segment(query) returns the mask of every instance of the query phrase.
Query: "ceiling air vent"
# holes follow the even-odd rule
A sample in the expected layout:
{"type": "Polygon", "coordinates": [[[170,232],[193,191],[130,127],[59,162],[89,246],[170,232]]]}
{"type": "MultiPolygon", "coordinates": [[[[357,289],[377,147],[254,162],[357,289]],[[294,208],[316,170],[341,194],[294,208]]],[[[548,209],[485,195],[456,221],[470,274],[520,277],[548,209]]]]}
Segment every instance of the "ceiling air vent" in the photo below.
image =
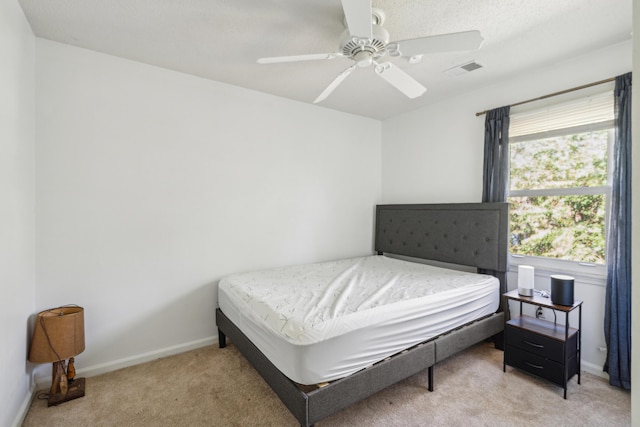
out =
{"type": "Polygon", "coordinates": [[[444,71],[444,74],[451,76],[459,76],[484,67],[476,61],[470,61],[470,62],[460,65],[451,68],[444,71]]]}

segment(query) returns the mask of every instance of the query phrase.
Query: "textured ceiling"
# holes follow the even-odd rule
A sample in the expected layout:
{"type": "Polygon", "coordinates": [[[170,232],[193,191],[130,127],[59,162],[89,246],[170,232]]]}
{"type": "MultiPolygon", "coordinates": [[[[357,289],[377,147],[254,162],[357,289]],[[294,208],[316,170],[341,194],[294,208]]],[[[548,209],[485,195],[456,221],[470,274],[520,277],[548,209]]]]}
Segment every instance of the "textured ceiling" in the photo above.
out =
{"type": "MultiPolygon", "coordinates": [[[[260,57],[337,52],[340,35],[344,29],[341,0],[18,0],[36,36],[276,95],[311,103],[340,72],[352,64],[346,58],[281,64],[260,65],[255,62],[260,57]]],[[[428,104],[448,96],[498,82],[507,76],[630,39],[632,26],[632,0],[431,0],[373,0],[373,5],[386,13],[385,28],[389,31],[392,41],[469,30],[480,30],[485,41],[479,51],[426,55],[420,64],[409,64],[401,58],[393,59],[394,63],[428,88],[420,98],[408,99],[375,75],[372,68],[356,69],[321,105],[325,107],[379,119],[384,119],[428,104]],[[448,77],[443,71],[471,60],[481,63],[483,68],[458,77],[448,77]]]]}

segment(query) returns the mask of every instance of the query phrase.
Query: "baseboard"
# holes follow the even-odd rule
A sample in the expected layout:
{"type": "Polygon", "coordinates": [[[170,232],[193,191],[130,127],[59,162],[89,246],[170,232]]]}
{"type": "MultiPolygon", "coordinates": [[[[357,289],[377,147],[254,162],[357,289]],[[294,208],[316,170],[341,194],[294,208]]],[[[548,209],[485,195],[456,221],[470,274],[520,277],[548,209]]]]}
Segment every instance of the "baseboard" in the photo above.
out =
{"type": "MultiPolygon", "coordinates": [[[[174,355],[199,348],[214,344],[218,342],[217,336],[215,336],[189,342],[128,357],[97,365],[77,369],[77,376],[89,377],[98,375],[147,362],[161,358],[174,355]]],[[[37,389],[46,389],[50,388],[51,382],[51,376],[46,377],[37,377],[35,380],[37,389]]]]}
{"type": "MultiPolygon", "coordinates": [[[[219,338],[215,336],[145,353],[101,364],[79,369],[76,374],[89,377],[113,371],[158,359],[164,357],[170,356],[217,343],[219,338]]],[[[36,390],[47,389],[51,387],[51,376],[39,377],[35,379],[35,383],[31,388],[31,392],[23,405],[14,425],[19,427],[27,412],[32,399],[36,390]]],[[[581,364],[582,370],[591,374],[604,378],[608,380],[609,378],[608,374],[602,370],[602,367],[583,360],[581,364]]]]}
{"type": "Polygon", "coordinates": [[[12,427],[20,427],[23,423],[27,415],[32,402],[36,395],[36,386],[35,382],[32,382],[29,388],[28,392],[25,396],[22,404],[19,409],[12,425],[12,427]]]}
{"type": "Polygon", "coordinates": [[[604,372],[602,366],[596,365],[592,363],[586,362],[583,359],[581,362],[581,369],[584,371],[589,373],[606,379],[609,380],[609,376],[608,373],[604,372]]]}

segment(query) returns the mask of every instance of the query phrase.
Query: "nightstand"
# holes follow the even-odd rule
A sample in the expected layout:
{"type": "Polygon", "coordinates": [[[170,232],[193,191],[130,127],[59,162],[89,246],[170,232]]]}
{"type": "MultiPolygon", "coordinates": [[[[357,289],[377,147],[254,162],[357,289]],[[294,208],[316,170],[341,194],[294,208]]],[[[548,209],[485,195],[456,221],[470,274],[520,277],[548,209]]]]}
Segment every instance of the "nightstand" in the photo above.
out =
{"type": "Polygon", "coordinates": [[[567,383],[575,374],[580,385],[580,358],[581,336],[582,301],[574,301],[573,306],[566,306],[554,304],[547,298],[535,295],[530,297],[519,295],[517,289],[503,294],[507,306],[509,300],[519,301],[520,305],[520,315],[505,322],[505,340],[503,369],[505,373],[507,365],[526,371],[564,387],[564,399],[567,399],[567,383]],[[565,313],[565,325],[521,314],[523,304],[530,304],[565,313]],[[578,328],[570,327],[569,318],[569,313],[577,308],[579,315],[578,328]]]}

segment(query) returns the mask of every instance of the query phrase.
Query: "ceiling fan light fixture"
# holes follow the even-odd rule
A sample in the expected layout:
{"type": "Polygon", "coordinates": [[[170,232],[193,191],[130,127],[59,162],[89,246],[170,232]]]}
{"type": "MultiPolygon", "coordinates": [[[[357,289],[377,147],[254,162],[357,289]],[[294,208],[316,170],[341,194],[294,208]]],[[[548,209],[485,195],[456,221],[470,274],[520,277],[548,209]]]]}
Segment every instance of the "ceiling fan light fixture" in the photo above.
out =
{"type": "Polygon", "coordinates": [[[369,66],[373,63],[373,60],[372,53],[368,51],[362,51],[355,53],[352,58],[356,63],[357,63],[358,67],[365,68],[369,66]]]}

